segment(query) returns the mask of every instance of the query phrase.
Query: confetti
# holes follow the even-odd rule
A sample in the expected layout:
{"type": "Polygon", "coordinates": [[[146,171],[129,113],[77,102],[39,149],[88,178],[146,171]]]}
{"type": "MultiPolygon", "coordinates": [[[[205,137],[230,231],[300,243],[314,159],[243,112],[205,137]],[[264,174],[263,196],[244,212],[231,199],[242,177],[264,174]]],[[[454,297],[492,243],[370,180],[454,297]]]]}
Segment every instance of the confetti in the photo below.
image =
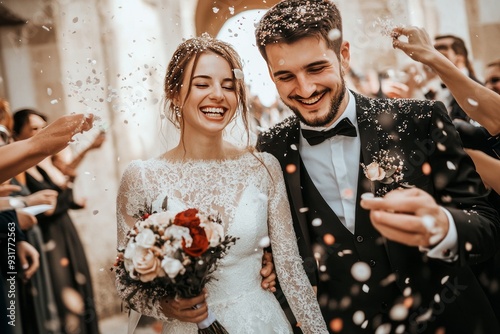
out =
{"type": "Polygon", "coordinates": [[[371,270],[368,264],[360,261],[354,264],[351,269],[351,274],[353,278],[360,282],[364,282],[368,280],[370,278],[371,274],[371,270]]]}
{"type": "Polygon", "coordinates": [[[429,163],[427,162],[425,162],[422,166],[422,171],[424,175],[430,175],[431,173],[431,167],[429,163]]]}
{"type": "Polygon", "coordinates": [[[313,227],[314,226],[317,227],[322,225],[322,220],[320,218],[316,218],[314,219],[313,219],[311,223],[313,227]]]}
{"type": "Polygon", "coordinates": [[[340,318],[335,318],[331,320],[329,325],[330,329],[334,332],[341,332],[343,328],[343,320],[340,318]]]}
{"type": "Polygon", "coordinates": [[[478,106],[478,102],[476,100],[469,98],[467,100],[470,105],[474,107],[477,107],[478,106]]]}
{"type": "Polygon", "coordinates": [[[335,29],[330,30],[328,34],[328,39],[332,41],[339,39],[341,37],[341,33],[340,30],[335,28],[335,29]]]}
{"type": "Polygon", "coordinates": [[[365,320],[365,315],[363,311],[359,310],[353,314],[353,320],[354,324],[359,325],[361,325],[365,320]]]}
{"type": "Polygon", "coordinates": [[[236,79],[239,80],[240,80],[244,79],[244,75],[243,71],[242,71],[239,69],[234,69],[233,71],[236,79]]]}
{"type": "Polygon", "coordinates": [[[270,244],[270,239],[267,235],[266,237],[263,237],[259,242],[259,247],[264,248],[268,247],[270,244]]]}
{"type": "Polygon", "coordinates": [[[290,174],[294,173],[297,169],[297,166],[293,164],[290,164],[286,166],[286,172],[290,174]]]}
{"type": "Polygon", "coordinates": [[[324,235],[323,239],[325,244],[328,245],[333,245],[335,242],[335,237],[331,234],[328,233],[324,235]]]}
{"type": "Polygon", "coordinates": [[[68,287],[64,287],[62,290],[62,297],[64,305],[72,312],[76,314],[83,314],[85,307],[84,309],[84,304],[83,300],[81,296],[77,291],[73,289],[68,287]]]}
{"type": "Polygon", "coordinates": [[[408,310],[405,306],[404,304],[395,304],[391,309],[389,313],[391,319],[397,321],[401,321],[405,319],[408,315],[408,310]]]}

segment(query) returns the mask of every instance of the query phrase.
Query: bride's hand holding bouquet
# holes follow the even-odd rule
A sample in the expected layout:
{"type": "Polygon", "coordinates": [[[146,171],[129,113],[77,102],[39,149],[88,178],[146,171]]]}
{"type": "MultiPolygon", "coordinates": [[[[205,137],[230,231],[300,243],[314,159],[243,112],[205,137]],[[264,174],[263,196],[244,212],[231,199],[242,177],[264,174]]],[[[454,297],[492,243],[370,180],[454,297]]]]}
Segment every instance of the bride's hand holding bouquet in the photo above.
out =
{"type": "MultiPolygon", "coordinates": [[[[151,208],[146,206],[145,210],[138,213],[135,217],[137,221],[133,227],[128,231],[126,239],[126,248],[118,250],[118,256],[115,264],[117,277],[126,286],[132,285],[136,287],[128,296],[126,300],[130,300],[139,290],[144,292],[151,297],[152,302],[160,301],[163,307],[170,300],[180,298],[190,298],[200,296],[200,301],[204,300],[202,295],[204,286],[211,278],[210,274],[215,270],[218,262],[236,239],[229,236],[225,236],[220,218],[216,216],[200,216],[197,209],[189,209],[175,214],[169,211],[159,212],[152,212],[151,208]]],[[[227,333],[223,327],[208,309],[208,318],[198,323],[199,333],[227,333]]]]}

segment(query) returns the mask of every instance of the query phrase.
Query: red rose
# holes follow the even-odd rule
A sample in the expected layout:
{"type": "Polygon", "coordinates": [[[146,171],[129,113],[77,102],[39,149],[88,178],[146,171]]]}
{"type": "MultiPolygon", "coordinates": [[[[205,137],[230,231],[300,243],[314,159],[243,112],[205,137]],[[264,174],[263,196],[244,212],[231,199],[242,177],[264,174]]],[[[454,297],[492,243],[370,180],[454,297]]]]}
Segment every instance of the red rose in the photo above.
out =
{"type": "Polygon", "coordinates": [[[174,219],[174,224],[180,226],[191,228],[192,227],[196,227],[200,225],[200,220],[198,216],[197,217],[198,210],[196,209],[188,209],[184,211],[177,214],[174,219]]]}
{"type": "Polygon", "coordinates": [[[195,257],[201,256],[208,248],[209,244],[205,231],[202,227],[198,226],[194,226],[190,228],[190,234],[192,238],[192,242],[191,247],[187,248],[185,246],[185,242],[183,239],[182,246],[184,251],[189,255],[195,257]]]}

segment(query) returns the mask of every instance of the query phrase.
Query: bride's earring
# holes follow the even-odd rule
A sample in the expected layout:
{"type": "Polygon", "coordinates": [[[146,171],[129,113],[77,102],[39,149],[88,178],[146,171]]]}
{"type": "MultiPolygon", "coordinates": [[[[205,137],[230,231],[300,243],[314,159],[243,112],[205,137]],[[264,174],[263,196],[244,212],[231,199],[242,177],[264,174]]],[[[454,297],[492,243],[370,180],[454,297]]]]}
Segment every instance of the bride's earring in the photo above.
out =
{"type": "Polygon", "coordinates": [[[182,117],[181,113],[180,108],[179,106],[174,106],[174,112],[177,117],[180,118],[182,117]]]}

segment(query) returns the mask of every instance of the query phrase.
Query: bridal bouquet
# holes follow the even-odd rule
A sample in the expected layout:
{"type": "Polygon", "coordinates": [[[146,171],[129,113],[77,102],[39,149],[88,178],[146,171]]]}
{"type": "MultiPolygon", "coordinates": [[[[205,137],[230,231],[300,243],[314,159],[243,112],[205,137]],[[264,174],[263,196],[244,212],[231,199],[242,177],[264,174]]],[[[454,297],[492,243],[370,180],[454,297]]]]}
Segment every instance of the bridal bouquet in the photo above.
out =
{"type": "MultiPolygon", "coordinates": [[[[175,214],[169,211],[159,212],[151,212],[151,208],[146,206],[145,210],[139,212],[135,217],[137,221],[133,227],[128,231],[126,238],[126,247],[118,250],[118,256],[115,265],[117,277],[124,287],[131,286],[137,287],[129,295],[129,301],[138,290],[151,297],[153,302],[157,301],[165,297],[173,297],[190,298],[200,295],[205,285],[211,278],[210,274],[216,269],[218,261],[235,242],[236,238],[225,236],[219,215],[202,216],[198,214],[198,210],[193,208],[175,214]]],[[[210,311],[208,318],[198,325],[198,333],[227,333],[223,326],[218,322],[210,311]]]]}

